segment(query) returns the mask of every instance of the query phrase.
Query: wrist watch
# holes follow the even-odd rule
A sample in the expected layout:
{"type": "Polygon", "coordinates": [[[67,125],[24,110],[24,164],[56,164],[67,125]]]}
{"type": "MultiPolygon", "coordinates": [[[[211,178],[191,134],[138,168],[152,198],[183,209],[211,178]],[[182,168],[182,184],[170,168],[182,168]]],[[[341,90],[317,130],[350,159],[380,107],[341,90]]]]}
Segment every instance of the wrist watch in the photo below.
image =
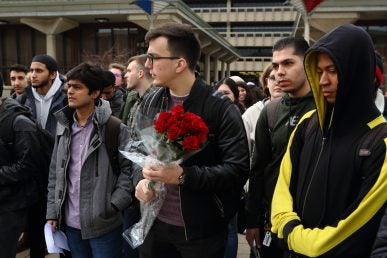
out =
{"type": "Polygon", "coordinates": [[[178,178],[178,185],[184,185],[185,179],[185,174],[183,171],[182,173],[178,178]]]}

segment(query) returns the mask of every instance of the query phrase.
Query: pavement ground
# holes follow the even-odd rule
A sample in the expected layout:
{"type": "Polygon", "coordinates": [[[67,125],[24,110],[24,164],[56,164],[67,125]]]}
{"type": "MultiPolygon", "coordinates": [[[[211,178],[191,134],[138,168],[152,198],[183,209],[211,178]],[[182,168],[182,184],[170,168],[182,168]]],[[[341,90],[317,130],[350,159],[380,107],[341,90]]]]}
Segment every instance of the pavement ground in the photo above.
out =
{"type": "MultiPolygon", "coordinates": [[[[245,236],[241,234],[238,234],[238,251],[237,258],[248,258],[249,256],[249,247],[246,240],[245,241],[245,236]]],[[[29,250],[26,250],[16,255],[16,258],[29,258],[29,250]]],[[[50,254],[45,257],[47,258],[59,258],[59,255],[57,254],[50,254]]]]}

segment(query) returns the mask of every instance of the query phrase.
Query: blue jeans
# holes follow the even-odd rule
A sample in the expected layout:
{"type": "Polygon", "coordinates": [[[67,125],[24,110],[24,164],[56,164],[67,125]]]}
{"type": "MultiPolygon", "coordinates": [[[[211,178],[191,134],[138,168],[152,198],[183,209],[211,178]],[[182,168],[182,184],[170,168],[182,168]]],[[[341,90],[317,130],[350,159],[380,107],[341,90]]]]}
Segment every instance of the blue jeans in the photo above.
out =
{"type": "Polygon", "coordinates": [[[71,252],[72,258],[120,258],[122,250],[122,239],[121,235],[122,231],[122,225],[113,230],[99,237],[88,239],[82,239],[81,230],[66,226],[66,234],[71,252]]]}
{"type": "Polygon", "coordinates": [[[234,216],[230,221],[228,227],[228,235],[224,258],[235,258],[237,257],[238,245],[237,224],[237,216],[234,216]]]}

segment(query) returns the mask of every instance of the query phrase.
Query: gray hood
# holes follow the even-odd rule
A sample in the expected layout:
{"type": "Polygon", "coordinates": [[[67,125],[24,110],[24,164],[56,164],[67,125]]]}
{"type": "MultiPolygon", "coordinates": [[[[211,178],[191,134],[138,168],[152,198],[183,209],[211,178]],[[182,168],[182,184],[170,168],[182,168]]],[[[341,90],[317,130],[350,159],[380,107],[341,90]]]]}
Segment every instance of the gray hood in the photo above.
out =
{"type": "MultiPolygon", "coordinates": [[[[99,99],[94,111],[94,119],[100,127],[101,126],[105,124],[106,124],[108,120],[112,113],[109,102],[102,99],[99,99]]],[[[67,106],[55,113],[55,117],[57,118],[59,124],[63,125],[65,127],[69,127],[73,120],[73,115],[75,111],[76,110],[68,106],[67,106]]]]}

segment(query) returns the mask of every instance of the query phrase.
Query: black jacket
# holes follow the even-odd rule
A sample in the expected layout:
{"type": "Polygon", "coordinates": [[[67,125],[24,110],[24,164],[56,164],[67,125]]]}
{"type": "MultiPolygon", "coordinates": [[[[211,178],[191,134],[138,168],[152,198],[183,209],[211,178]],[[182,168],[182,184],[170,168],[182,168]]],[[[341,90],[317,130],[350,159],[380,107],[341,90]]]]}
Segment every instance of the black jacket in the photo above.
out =
{"type": "Polygon", "coordinates": [[[22,209],[32,205],[38,200],[39,194],[37,179],[41,171],[39,170],[42,157],[39,150],[40,143],[37,137],[37,129],[34,123],[30,119],[23,115],[18,115],[14,121],[11,130],[4,128],[5,120],[12,116],[18,110],[30,111],[29,109],[20,105],[15,99],[6,98],[0,107],[0,130],[2,130],[0,134],[4,138],[0,138],[0,212],[22,209]],[[5,140],[4,135],[12,135],[11,141],[5,140]]]}
{"type": "Polygon", "coordinates": [[[379,231],[378,231],[376,240],[372,251],[371,258],[387,258],[387,205],[385,211],[385,212],[382,220],[380,224],[379,231]]]}
{"type": "Polygon", "coordinates": [[[305,55],[304,66],[315,100],[317,109],[315,113],[310,112],[305,115],[290,138],[288,147],[281,164],[280,173],[275,190],[272,205],[272,229],[285,243],[288,249],[298,254],[298,257],[334,257],[359,258],[369,257],[383,211],[383,206],[387,198],[387,186],[386,139],[376,138],[369,156],[360,156],[360,146],[363,142],[363,137],[375,126],[386,122],[374,104],[374,88],[372,84],[375,74],[375,55],[371,37],[362,29],[353,25],[343,25],[322,37],[305,55]],[[317,57],[322,52],[326,54],[333,60],[338,80],[338,85],[334,104],[329,104],[324,97],[317,68],[317,57]]]}
{"type": "MultiPolygon", "coordinates": [[[[237,211],[242,190],[248,176],[249,166],[249,152],[243,122],[239,110],[229,99],[220,97],[215,94],[213,89],[203,83],[201,79],[197,79],[194,84],[188,97],[183,103],[184,109],[200,116],[206,123],[209,128],[208,143],[204,148],[182,164],[185,175],[185,184],[180,187],[181,205],[187,240],[202,238],[216,234],[220,231],[227,230],[228,221],[237,211]]],[[[142,104],[140,112],[153,122],[156,115],[161,111],[168,110],[169,89],[161,88],[149,94],[142,104]]]]}

